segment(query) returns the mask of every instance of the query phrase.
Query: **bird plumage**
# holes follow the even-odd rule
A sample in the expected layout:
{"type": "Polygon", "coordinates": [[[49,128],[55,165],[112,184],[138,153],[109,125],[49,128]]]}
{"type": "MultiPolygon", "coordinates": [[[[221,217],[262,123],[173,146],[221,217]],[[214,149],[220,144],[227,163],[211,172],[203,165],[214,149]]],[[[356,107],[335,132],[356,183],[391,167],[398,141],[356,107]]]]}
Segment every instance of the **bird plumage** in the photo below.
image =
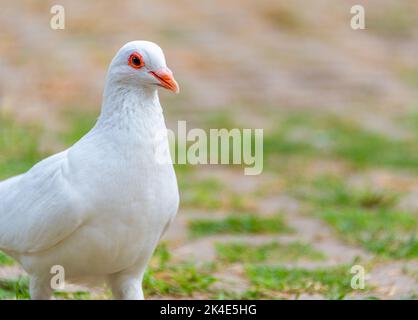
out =
{"type": "Polygon", "coordinates": [[[168,149],[165,123],[156,88],[158,80],[144,73],[157,68],[166,68],[164,57],[160,48],[153,43],[141,41],[127,43],[117,54],[110,65],[105,86],[101,115],[93,129],[69,149],[45,159],[24,174],[0,183],[0,249],[17,259],[32,278],[30,288],[32,298],[39,299],[48,298],[53,290],[50,286],[51,268],[57,264],[65,269],[65,279],[71,281],[79,279],[96,282],[104,279],[109,283],[116,299],[143,299],[141,284],[146,265],[162,234],[176,214],[179,201],[177,183],[173,167],[170,163],[158,161],[155,149],[168,149]],[[146,70],[134,70],[126,65],[131,52],[139,52],[144,58],[146,70]]]}

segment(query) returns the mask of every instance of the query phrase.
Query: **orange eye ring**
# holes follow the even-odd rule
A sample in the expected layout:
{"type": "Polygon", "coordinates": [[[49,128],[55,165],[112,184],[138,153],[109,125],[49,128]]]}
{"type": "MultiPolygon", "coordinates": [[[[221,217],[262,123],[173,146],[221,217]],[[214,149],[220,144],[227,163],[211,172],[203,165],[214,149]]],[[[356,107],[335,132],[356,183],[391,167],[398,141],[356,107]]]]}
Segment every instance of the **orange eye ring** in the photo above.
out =
{"type": "Polygon", "coordinates": [[[139,53],[135,52],[136,53],[132,53],[129,58],[128,63],[131,67],[135,69],[139,69],[143,67],[146,64],[144,64],[142,56],[139,53]]]}

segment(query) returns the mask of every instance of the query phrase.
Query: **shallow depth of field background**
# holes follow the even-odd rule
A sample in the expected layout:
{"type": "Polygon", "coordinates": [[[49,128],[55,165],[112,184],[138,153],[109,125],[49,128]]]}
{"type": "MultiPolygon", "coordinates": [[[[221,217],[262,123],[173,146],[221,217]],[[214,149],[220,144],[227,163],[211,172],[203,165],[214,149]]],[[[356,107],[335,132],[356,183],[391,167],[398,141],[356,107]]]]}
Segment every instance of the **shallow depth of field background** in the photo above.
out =
{"type": "MultiPolygon", "coordinates": [[[[308,298],[355,299],[415,299],[418,293],[418,3],[411,1],[324,1],[233,0],[225,1],[42,1],[9,1],[0,3],[0,180],[22,172],[44,157],[70,146],[91,128],[99,112],[106,68],[115,53],[126,41],[144,39],[156,42],[164,49],[168,63],[181,87],[181,95],[160,92],[168,126],[175,129],[178,120],[186,120],[189,128],[264,128],[264,173],[258,176],[244,176],[242,166],[176,166],[182,200],[178,217],[155,254],[145,279],[145,293],[148,298],[189,298],[304,299],[308,298]],[[350,27],[350,7],[362,3],[366,10],[366,30],[353,31],[350,27]],[[66,8],[66,30],[50,30],[50,6],[60,4],[66,8]],[[357,263],[367,271],[365,290],[352,290],[350,268],[357,263]]],[[[15,262],[0,252],[0,299],[28,299],[26,275],[15,262]]],[[[108,289],[89,289],[71,286],[67,292],[55,292],[56,299],[107,298],[108,289]]]]}

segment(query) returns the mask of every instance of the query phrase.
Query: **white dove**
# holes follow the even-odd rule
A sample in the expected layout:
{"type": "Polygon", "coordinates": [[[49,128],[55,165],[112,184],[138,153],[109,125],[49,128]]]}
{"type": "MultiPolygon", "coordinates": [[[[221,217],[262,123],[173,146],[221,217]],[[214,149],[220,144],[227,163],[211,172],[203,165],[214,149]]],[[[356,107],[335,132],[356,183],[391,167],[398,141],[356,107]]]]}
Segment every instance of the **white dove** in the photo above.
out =
{"type": "Polygon", "coordinates": [[[30,293],[32,299],[50,299],[52,292],[51,282],[53,266],[62,266],[66,281],[86,283],[104,281],[108,283],[115,299],[143,299],[142,280],[148,262],[160,238],[175,216],[178,208],[179,196],[176,177],[171,161],[162,162],[156,154],[168,151],[167,131],[157,91],[158,86],[178,93],[178,85],[166,63],[164,55],[160,47],[149,41],[132,41],[123,46],[113,59],[108,70],[103,97],[101,114],[94,128],[69,149],[43,160],[26,173],[0,183],[0,249],[18,260],[30,277],[30,293]]]}

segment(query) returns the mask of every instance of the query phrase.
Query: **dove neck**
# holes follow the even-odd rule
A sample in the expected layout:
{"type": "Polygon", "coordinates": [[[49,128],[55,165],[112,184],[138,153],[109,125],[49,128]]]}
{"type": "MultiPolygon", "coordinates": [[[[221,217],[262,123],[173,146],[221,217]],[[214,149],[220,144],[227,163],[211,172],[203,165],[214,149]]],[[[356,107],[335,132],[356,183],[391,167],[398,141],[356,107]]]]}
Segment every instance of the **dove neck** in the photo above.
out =
{"type": "Polygon", "coordinates": [[[148,87],[136,87],[127,85],[123,83],[107,83],[105,87],[101,113],[96,126],[103,128],[134,129],[141,129],[145,127],[149,127],[158,124],[155,122],[161,122],[162,116],[162,109],[159,100],[157,89],[148,87]]]}

